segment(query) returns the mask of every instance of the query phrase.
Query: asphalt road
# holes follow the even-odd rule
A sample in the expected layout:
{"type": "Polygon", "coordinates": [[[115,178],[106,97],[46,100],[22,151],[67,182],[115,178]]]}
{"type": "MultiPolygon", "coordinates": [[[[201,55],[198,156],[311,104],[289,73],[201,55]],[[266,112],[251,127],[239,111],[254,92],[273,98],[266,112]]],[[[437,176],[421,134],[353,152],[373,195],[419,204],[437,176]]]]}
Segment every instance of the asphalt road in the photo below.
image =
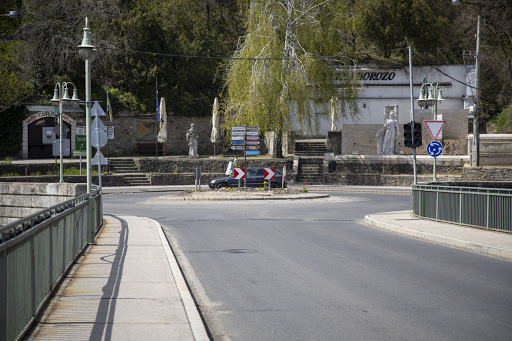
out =
{"type": "Polygon", "coordinates": [[[104,213],[147,216],[160,222],[169,238],[215,339],[258,340],[509,340],[512,334],[512,263],[467,252],[411,239],[368,227],[361,222],[365,214],[410,209],[410,195],[359,193],[329,193],[332,198],[300,201],[244,202],[179,202],[158,200],[164,193],[124,194],[104,195],[104,213]]]}

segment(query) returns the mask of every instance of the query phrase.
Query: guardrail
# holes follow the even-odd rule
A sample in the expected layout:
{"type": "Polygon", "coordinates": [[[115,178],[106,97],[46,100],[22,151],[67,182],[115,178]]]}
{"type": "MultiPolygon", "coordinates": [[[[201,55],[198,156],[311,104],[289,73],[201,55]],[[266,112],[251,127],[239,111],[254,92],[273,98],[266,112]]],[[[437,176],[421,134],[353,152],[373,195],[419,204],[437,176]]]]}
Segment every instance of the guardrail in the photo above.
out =
{"type": "Polygon", "coordinates": [[[508,232],[512,232],[512,190],[492,188],[465,187],[447,186],[422,185],[414,185],[412,189],[413,197],[413,213],[417,216],[439,221],[450,222],[465,225],[508,232]]]}
{"type": "Polygon", "coordinates": [[[49,208],[0,228],[0,341],[18,340],[26,333],[60,281],[86,246],[94,241],[94,236],[102,224],[103,217],[102,212],[101,193],[98,187],[94,186],[93,196],[89,199],[87,194],[64,202],[49,208]]]}

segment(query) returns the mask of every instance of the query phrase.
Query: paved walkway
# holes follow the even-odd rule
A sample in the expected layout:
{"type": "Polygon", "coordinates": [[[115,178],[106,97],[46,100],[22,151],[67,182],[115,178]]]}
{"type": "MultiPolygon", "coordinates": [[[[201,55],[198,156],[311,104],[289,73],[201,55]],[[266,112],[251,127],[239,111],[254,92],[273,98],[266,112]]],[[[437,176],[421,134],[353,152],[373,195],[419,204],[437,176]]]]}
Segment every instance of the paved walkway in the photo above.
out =
{"type": "Polygon", "coordinates": [[[28,338],[32,340],[209,340],[207,333],[166,238],[159,224],[154,220],[130,216],[111,216],[105,215],[106,225],[102,228],[96,244],[91,246],[67,278],[43,315],[40,322],[28,338]]]}
{"type": "Polygon", "coordinates": [[[367,215],[365,218],[365,222],[376,227],[412,237],[429,241],[448,246],[455,247],[478,253],[509,260],[512,260],[512,233],[508,233],[469,227],[454,224],[438,222],[431,220],[418,218],[412,215],[412,211],[408,210],[367,215]]]}

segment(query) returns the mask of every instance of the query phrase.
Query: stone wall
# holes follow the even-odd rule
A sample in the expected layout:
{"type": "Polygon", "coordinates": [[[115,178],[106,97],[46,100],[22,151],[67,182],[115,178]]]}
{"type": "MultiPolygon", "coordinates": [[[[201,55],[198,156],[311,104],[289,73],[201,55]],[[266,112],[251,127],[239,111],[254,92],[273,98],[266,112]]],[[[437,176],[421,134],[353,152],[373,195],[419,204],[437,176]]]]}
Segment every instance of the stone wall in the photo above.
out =
{"type": "MultiPolygon", "coordinates": [[[[512,134],[479,134],[480,156],[480,166],[512,166],[512,134]]],[[[468,145],[471,146],[472,144],[473,135],[468,136],[468,145]]]]}
{"type": "Polygon", "coordinates": [[[512,181],[512,167],[489,167],[483,166],[479,167],[469,166],[465,166],[463,172],[463,181],[494,181],[499,182],[508,181],[512,181]]]}
{"type": "Polygon", "coordinates": [[[30,215],[36,213],[45,208],[53,206],[65,201],[86,193],[86,184],[34,183],[17,182],[15,183],[11,182],[9,183],[0,183],[0,195],[2,199],[0,202],[0,226],[2,226],[30,215]]]}
{"type": "MultiPolygon", "coordinates": [[[[212,173],[225,174],[229,161],[233,161],[233,158],[199,158],[169,157],[164,157],[160,158],[141,158],[135,159],[135,161],[140,170],[145,173],[154,173],[158,164],[158,173],[169,173],[173,174],[184,173],[193,173],[195,168],[200,166],[202,170],[202,173],[212,173]]],[[[269,159],[260,158],[256,159],[247,159],[247,167],[259,167],[274,168],[280,172],[285,164],[289,173],[292,170],[293,162],[292,158],[269,159]]],[[[237,159],[240,167],[244,167],[244,158],[242,157],[237,159]]]]}

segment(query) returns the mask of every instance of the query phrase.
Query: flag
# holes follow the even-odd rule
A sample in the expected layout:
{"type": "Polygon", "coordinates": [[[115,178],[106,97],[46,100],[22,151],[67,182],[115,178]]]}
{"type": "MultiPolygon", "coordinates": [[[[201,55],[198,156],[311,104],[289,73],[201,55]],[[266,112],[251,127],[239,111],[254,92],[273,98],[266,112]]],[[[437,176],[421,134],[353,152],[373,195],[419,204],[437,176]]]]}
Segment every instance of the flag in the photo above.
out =
{"type": "Polygon", "coordinates": [[[111,104],[109,96],[109,92],[107,90],[106,96],[107,94],[107,113],[108,111],[110,121],[113,121],[113,116],[111,104]]]}

